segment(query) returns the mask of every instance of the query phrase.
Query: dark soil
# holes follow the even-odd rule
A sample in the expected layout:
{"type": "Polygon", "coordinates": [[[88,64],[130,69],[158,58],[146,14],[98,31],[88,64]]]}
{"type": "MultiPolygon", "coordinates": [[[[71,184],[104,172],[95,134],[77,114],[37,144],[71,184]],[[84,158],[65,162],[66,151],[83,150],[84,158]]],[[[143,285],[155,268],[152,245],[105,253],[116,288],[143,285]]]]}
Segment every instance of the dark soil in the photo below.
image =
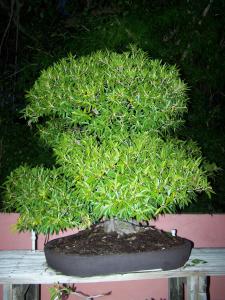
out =
{"type": "Polygon", "coordinates": [[[183,244],[183,239],[179,237],[174,237],[169,233],[159,230],[153,227],[144,227],[137,233],[129,234],[120,236],[116,233],[105,233],[102,226],[97,226],[90,229],[85,230],[81,231],[76,234],[61,238],[56,239],[50,243],[45,246],[48,248],[55,248],[55,250],[60,252],[76,254],[83,255],[100,255],[109,254],[132,253],[142,252],[156,250],[164,250],[174,246],[183,244]]]}

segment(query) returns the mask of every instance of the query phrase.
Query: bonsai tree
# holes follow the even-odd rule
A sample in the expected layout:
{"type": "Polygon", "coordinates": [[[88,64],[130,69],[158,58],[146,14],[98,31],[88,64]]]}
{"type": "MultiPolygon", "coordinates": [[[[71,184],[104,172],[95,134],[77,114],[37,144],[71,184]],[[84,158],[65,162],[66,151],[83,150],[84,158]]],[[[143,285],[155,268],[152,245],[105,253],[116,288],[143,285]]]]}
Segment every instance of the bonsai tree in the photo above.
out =
{"type": "Polygon", "coordinates": [[[18,211],[20,215],[17,226],[19,230],[34,230],[38,233],[52,233],[74,227],[85,228],[102,220],[147,221],[163,213],[171,213],[183,208],[196,198],[196,193],[203,191],[210,195],[211,191],[206,172],[202,166],[203,161],[200,150],[193,141],[183,141],[176,138],[176,131],[183,123],[183,115],[187,110],[186,84],[180,80],[176,66],[163,65],[159,60],[152,60],[141,50],[131,47],[130,51],[121,54],[105,51],[76,59],[71,55],[43,71],[31,90],[27,94],[28,103],[23,114],[30,124],[36,124],[39,130],[40,136],[54,152],[56,163],[53,168],[21,166],[10,175],[5,185],[6,190],[4,203],[6,211],[18,211]]]}

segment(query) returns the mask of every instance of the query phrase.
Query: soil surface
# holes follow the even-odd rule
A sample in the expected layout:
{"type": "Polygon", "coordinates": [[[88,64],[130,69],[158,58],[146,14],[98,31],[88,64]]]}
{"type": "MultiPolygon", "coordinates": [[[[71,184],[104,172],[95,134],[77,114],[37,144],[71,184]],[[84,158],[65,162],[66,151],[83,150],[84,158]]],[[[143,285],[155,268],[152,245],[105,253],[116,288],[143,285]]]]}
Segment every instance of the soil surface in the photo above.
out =
{"type": "Polygon", "coordinates": [[[82,255],[101,255],[110,254],[133,253],[149,251],[156,250],[164,250],[174,246],[183,244],[184,240],[179,237],[174,237],[169,233],[159,230],[153,227],[143,227],[139,232],[131,234],[127,234],[122,236],[118,236],[117,232],[109,233],[105,233],[102,226],[97,226],[90,229],[87,229],[66,237],[56,239],[45,245],[45,247],[50,249],[55,248],[55,250],[60,252],[67,253],[77,254],[82,255]]]}

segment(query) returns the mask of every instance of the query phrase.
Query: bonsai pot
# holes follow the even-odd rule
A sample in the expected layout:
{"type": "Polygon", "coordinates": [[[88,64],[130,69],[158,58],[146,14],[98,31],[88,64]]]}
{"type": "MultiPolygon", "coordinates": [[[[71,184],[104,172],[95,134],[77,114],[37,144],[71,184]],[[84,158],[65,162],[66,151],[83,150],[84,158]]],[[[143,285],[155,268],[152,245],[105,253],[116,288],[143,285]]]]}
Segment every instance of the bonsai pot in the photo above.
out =
{"type": "MultiPolygon", "coordinates": [[[[165,270],[172,270],[183,266],[189,258],[193,243],[187,239],[179,238],[179,244],[168,248],[132,253],[127,253],[95,254],[88,254],[88,255],[73,253],[68,253],[65,251],[60,251],[56,246],[59,242],[63,244],[68,237],[65,237],[52,240],[46,244],[44,249],[46,260],[49,266],[54,269],[61,272],[66,275],[70,275],[83,277],[121,273],[125,273],[146,270],[160,269],[165,270]]],[[[94,243],[91,247],[95,247],[94,243]]]]}

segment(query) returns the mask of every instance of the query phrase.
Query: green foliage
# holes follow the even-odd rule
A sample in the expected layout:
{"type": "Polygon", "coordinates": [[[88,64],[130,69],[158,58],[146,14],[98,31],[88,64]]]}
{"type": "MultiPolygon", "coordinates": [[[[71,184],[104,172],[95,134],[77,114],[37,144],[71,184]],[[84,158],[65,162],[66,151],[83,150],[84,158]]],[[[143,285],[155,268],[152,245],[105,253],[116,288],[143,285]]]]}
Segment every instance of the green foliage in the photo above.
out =
{"type": "Polygon", "coordinates": [[[49,289],[50,295],[50,300],[65,300],[69,299],[69,295],[77,289],[73,286],[75,285],[71,286],[64,284],[62,286],[58,285],[59,286],[55,285],[49,289]]]}
{"type": "MultiPolygon", "coordinates": [[[[17,118],[16,119],[16,114],[11,111],[9,116],[9,111],[7,111],[5,107],[0,113],[0,178],[0,187],[10,173],[10,172],[17,168],[21,165],[26,164],[33,167],[42,164],[46,167],[50,167],[54,162],[51,149],[39,140],[35,130],[30,128],[23,122],[17,118]]],[[[1,186],[0,188],[0,193],[4,190],[1,186]]],[[[0,208],[2,203],[0,198],[0,208]]]]}
{"type": "Polygon", "coordinates": [[[179,79],[176,67],[163,65],[157,60],[149,60],[143,51],[132,48],[130,52],[119,54],[111,52],[98,52],[90,56],[84,57],[76,60],[72,56],[45,70],[27,95],[30,104],[25,108],[25,117],[30,118],[30,122],[37,122],[41,116],[47,121],[41,129],[42,134],[46,136],[49,143],[49,130],[56,138],[60,129],[76,127],[83,128],[91,134],[95,133],[100,137],[121,132],[135,132],[146,131],[166,133],[179,127],[183,122],[181,118],[186,109],[186,85],[179,79]]]}
{"type": "Polygon", "coordinates": [[[5,202],[4,202],[6,211],[11,211],[14,209],[21,214],[17,226],[19,230],[29,230],[33,228],[36,232],[50,233],[59,232],[60,229],[73,228],[78,226],[82,221],[86,226],[90,225],[86,211],[83,211],[83,205],[76,200],[72,185],[64,176],[60,175],[60,171],[57,169],[50,169],[39,167],[31,168],[27,166],[22,166],[13,171],[5,184],[5,202]]]}
{"type": "MultiPolygon", "coordinates": [[[[225,2],[221,0],[213,1],[206,0],[196,1],[157,1],[135,0],[123,1],[119,0],[105,1],[68,1],[64,11],[69,13],[69,17],[62,17],[57,7],[57,1],[36,0],[21,6],[18,19],[16,10],[2,49],[1,55],[0,100],[2,105],[5,99],[1,96],[12,94],[12,100],[9,105],[18,107],[24,100],[24,91],[30,88],[40,73],[40,70],[45,69],[56,61],[70,53],[78,56],[87,55],[97,50],[109,49],[119,52],[125,51],[128,44],[133,43],[150,53],[152,58],[157,58],[167,63],[178,65],[182,76],[191,88],[189,92],[189,110],[186,121],[186,128],[182,127],[182,136],[195,139],[201,147],[203,154],[209,161],[213,161],[225,171],[224,148],[225,139],[224,130],[224,119],[225,111],[224,90],[225,82],[224,69],[225,65],[224,52],[225,2]],[[16,21],[20,19],[17,36],[17,29],[16,21]]],[[[6,106],[1,112],[5,120],[5,111],[8,110],[8,117],[12,124],[1,129],[0,148],[0,185],[4,181],[7,175],[17,166],[25,162],[30,165],[49,164],[48,153],[42,155],[43,147],[39,147],[36,136],[31,135],[34,130],[28,130],[24,123],[17,124],[17,120],[21,117],[17,112],[14,116],[6,106]]],[[[198,202],[189,206],[189,212],[224,212],[225,178],[222,170],[215,179],[210,181],[215,191],[210,202],[202,193],[198,198],[198,202]]],[[[11,4],[4,0],[1,3],[1,34],[3,37],[9,18],[11,4]]],[[[56,132],[55,127],[60,131],[64,131],[64,125],[56,120],[53,125],[51,119],[48,132],[44,133],[49,136],[49,131],[56,132]]]]}
{"type": "Polygon", "coordinates": [[[113,136],[109,139],[104,139],[100,145],[94,137],[86,136],[78,143],[76,143],[76,136],[67,134],[63,136],[62,141],[56,148],[56,155],[62,171],[68,178],[72,179],[77,187],[76,194],[76,198],[79,202],[88,204],[95,219],[118,217],[118,218],[127,220],[134,218],[140,221],[155,217],[160,213],[169,213],[174,212],[177,207],[182,208],[195,198],[194,190],[200,191],[203,190],[210,192],[211,191],[203,172],[199,167],[201,159],[196,157],[196,147],[191,143],[187,144],[173,139],[164,141],[158,137],[144,133],[135,134],[131,133],[128,139],[122,139],[118,143],[118,136],[114,141],[113,136]]]}
{"type": "Polygon", "coordinates": [[[156,60],[150,60],[143,51],[131,46],[131,51],[120,54],[108,51],[95,53],[89,56],[75,59],[71,56],[54,65],[43,72],[27,95],[29,102],[24,111],[25,117],[29,119],[29,124],[34,123],[38,124],[42,138],[52,147],[56,158],[56,166],[52,168],[22,166],[14,171],[6,182],[5,209],[9,211],[16,209],[21,215],[17,225],[19,230],[33,229],[37,232],[50,233],[57,232],[61,229],[76,227],[87,227],[103,218],[117,218],[127,220],[133,218],[139,221],[155,217],[160,214],[173,212],[178,208],[183,208],[195,199],[196,192],[204,191],[210,196],[211,188],[207,180],[207,172],[201,167],[202,161],[200,150],[193,142],[184,142],[172,137],[175,131],[182,123],[182,117],[186,109],[186,86],[179,78],[176,68],[164,65],[156,60]]]}

